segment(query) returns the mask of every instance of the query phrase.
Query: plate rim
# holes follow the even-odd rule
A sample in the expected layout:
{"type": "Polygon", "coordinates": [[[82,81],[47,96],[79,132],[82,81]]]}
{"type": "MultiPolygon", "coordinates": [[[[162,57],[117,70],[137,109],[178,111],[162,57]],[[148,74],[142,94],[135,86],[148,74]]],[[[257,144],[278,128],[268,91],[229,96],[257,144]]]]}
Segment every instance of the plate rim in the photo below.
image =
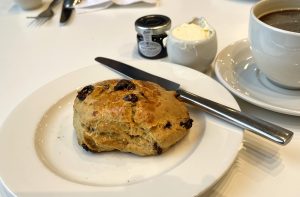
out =
{"type": "MultiPolygon", "coordinates": [[[[1,126],[0,130],[2,131],[3,129],[3,125],[5,125],[8,119],[14,114],[15,110],[19,108],[22,104],[36,92],[39,91],[48,85],[67,76],[72,74],[73,73],[80,72],[81,70],[90,68],[93,66],[88,66],[90,67],[84,67],[71,72],[64,75],[58,78],[53,80],[37,89],[33,93],[28,96],[17,105],[6,118],[1,126]]],[[[233,158],[231,158],[229,163],[226,167],[226,169],[223,169],[223,170],[218,177],[218,178],[213,181],[208,185],[206,186],[204,190],[200,191],[202,193],[204,192],[221,178],[226,172],[230,167],[235,160],[238,154],[240,148],[242,144],[243,134],[242,129],[238,129],[241,131],[240,134],[240,141],[238,142],[236,142],[240,145],[233,155],[233,158]]],[[[121,61],[128,62],[139,62],[147,64],[152,64],[146,61],[142,60],[123,60],[121,61]]],[[[236,106],[236,108],[239,108],[237,101],[230,95],[231,97],[231,102],[233,102],[236,106]]],[[[153,64],[157,64],[168,64],[173,66],[174,64],[167,62],[161,62],[157,63],[157,62],[153,64]]],[[[203,74],[194,70],[192,71],[197,73],[208,78],[210,78],[210,77],[203,74]]],[[[178,65],[175,66],[180,67],[186,69],[190,69],[179,65],[178,65]]],[[[226,89],[219,84],[221,89],[221,87],[230,94],[226,89]]],[[[49,109],[52,106],[48,106],[49,109]]],[[[34,133],[35,135],[36,131],[34,131],[34,133]]],[[[0,132],[0,134],[1,136],[2,132],[0,132]]],[[[213,80],[212,77],[211,80],[213,80]]],[[[67,91],[66,95],[68,93],[67,91]]],[[[42,118],[41,116],[40,119],[42,118]]]]}

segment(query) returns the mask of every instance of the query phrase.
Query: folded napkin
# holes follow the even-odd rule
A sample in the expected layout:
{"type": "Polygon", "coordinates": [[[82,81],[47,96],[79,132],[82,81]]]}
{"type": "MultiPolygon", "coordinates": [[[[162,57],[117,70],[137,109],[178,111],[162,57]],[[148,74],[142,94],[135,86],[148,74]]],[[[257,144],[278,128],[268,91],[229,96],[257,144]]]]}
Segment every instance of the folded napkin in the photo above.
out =
{"type": "Polygon", "coordinates": [[[122,6],[123,5],[129,5],[135,3],[141,2],[149,4],[154,4],[152,5],[158,4],[159,0],[83,0],[81,3],[76,5],[75,8],[78,13],[93,11],[105,9],[113,5],[113,4],[122,6]]]}

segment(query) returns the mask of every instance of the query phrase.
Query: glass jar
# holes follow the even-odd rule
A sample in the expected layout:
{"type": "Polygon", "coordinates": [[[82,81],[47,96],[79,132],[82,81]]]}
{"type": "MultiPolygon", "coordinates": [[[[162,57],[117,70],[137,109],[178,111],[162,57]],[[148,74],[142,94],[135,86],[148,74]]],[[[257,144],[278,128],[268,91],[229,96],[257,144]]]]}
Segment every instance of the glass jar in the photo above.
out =
{"type": "Polygon", "coordinates": [[[137,37],[138,51],[141,56],[147,58],[151,59],[155,59],[162,58],[167,56],[167,52],[166,47],[164,43],[164,40],[167,36],[166,31],[168,31],[171,27],[171,21],[169,17],[162,15],[148,15],[140,18],[135,21],[135,28],[137,32],[137,37]]]}

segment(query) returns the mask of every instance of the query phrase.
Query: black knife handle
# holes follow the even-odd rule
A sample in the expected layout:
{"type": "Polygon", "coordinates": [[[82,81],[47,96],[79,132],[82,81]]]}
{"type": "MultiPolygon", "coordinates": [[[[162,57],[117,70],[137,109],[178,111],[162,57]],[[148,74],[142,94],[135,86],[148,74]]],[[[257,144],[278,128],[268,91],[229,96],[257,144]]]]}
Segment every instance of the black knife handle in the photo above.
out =
{"type": "Polygon", "coordinates": [[[215,102],[204,98],[179,88],[176,92],[179,94],[179,98],[185,102],[197,106],[204,111],[212,115],[220,118],[237,126],[250,131],[269,140],[281,145],[287,145],[291,140],[293,135],[292,131],[286,129],[258,118],[254,117],[239,111],[224,105],[215,102]]]}

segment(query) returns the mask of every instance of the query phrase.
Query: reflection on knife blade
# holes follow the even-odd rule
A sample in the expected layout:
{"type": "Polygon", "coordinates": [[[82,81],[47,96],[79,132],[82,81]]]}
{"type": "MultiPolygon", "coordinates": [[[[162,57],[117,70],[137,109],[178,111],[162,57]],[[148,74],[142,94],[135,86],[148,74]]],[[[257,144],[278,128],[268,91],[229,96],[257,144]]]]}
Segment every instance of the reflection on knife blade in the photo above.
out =
{"type": "Polygon", "coordinates": [[[244,113],[237,110],[205,98],[199,96],[178,87],[181,85],[171,81],[151,74],[131,66],[118,61],[107,58],[101,57],[96,57],[95,60],[116,71],[128,77],[135,79],[151,81],[157,83],[168,90],[174,90],[179,94],[179,98],[188,103],[194,105],[198,107],[202,110],[212,115],[222,119],[235,125],[248,130],[254,133],[271,141],[281,145],[285,145],[289,143],[293,136],[293,132],[281,127],[271,123],[244,113]]]}

